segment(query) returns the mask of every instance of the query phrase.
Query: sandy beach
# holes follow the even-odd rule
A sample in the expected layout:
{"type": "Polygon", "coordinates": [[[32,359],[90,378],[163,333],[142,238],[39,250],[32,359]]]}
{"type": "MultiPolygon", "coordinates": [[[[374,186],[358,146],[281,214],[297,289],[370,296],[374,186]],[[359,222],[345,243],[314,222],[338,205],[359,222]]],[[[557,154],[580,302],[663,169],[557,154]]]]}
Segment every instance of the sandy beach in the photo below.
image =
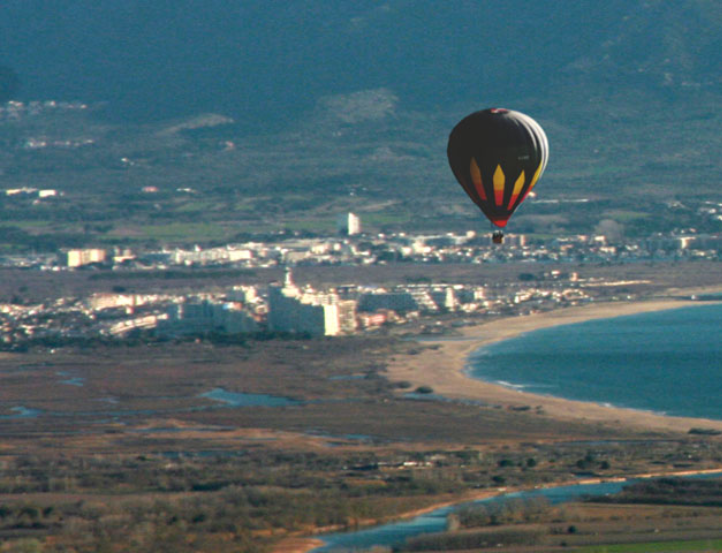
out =
{"type": "MultiPolygon", "coordinates": [[[[387,376],[392,381],[408,381],[415,387],[423,385],[432,387],[435,393],[450,398],[479,400],[492,404],[512,407],[525,406],[542,407],[546,415],[560,420],[581,420],[654,432],[687,433],[691,427],[703,427],[722,431],[722,421],[663,416],[641,411],[609,407],[593,403],[574,401],[522,392],[469,377],[464,372],[469,355],[482,346],[514,337],[527,332],[559,325],[572,324],[590,320],[703,305],[709,303],[671,299],[656,299],[646,301],[593,304],[524,316],[500,319],[476,326],[462,328],[457,340],[425,340],[424,345],[433,346],[416,355],[396,356],[387,367],[387,376]]],[[[290,537],[281,541],[274,549],[274,553],[305,553],[323,544],[319,537],[290,537]]],[[[440,501],[426,508],[405,513],[400,519],[406,519],[460,501],[484,499],[501,493],[494,490],[474,491],[463,498],[440,501]]],[[[700,474],[719,471],[714,468],[710,471],[666,472],[641,474],[634,477],[700,474]]],[[[603,478],[583,481],[560,482],[553,485],[602,482],[603,478]]]]}
{"type": "Polygon", "coordinates": [[[433,347],[418,355],[396,356],[388,366],[388,378],[393,382],[408,381],[415,388],[422,385],[431,387],[435,393],[449,398],[479,400],[492,404],[511,407],[530,406],[536,408],[540,406],[546,415],[558,419],[583,421],[608,424],[649,431],[687,432],[693,427],[722,430],[722,421],[664,416],[642,411],[610,407],[596,404],[532,394],[481,381],[467,376],[464,371],[469,355],[480,347],[531,331],[554,326],[578,323],[584,321],[708,304],[707,302],[684,301],[670,298],[644,301],[592,304],[529,315],[496,320],[476,326],[463,328],[458,340],[425,341],[424,345],[433,347]]]}

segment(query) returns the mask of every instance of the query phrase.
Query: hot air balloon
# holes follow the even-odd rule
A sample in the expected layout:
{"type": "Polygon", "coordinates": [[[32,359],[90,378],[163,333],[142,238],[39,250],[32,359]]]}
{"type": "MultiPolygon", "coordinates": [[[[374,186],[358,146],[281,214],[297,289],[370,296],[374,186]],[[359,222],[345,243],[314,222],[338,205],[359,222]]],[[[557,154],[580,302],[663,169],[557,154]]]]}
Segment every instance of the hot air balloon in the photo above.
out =
{"type": "MultiPolygon", "coordinates": [[[[531,191],[543,173],[548,159],[548,140],[540,125],[530,117],[522,113],[502,108],[492,108],[470,114],[459,122],[450,133],[447,151],[449,163],[456,178],[468,195],[495,227],[504,228],[510,217],[531,191]]],[[[503,233],[498,230],[493,235],[494,243],[502,243],[503,233]]]]}

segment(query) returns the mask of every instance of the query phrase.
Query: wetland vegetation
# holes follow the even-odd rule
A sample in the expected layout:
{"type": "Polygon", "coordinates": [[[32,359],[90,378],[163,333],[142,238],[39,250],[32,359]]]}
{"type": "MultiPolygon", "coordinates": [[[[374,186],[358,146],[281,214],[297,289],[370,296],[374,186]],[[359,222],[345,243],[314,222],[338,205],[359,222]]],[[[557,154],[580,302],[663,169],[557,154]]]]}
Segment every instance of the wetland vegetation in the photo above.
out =
{"type": "Polygon", "coordinates": [[[37,413],[32,417],[0,419],[0,536],[6,551],[23,551],[32,546],[41,551],[267,551],[283,537],[313,533],[319,529],[351,529],[445,501],[456,500],[501,487],[527,487],[581,477],[606,477],[656,471],[694,470],[718,466],[722,461],[722,445],[715,436],[653,434],[588,423],[556,422],[535,409],[521,410],[499,405],[405,399],[384,376],[385,359],[423,349],[423,344],[375,336],[324,340],[268,340],[226,345],[200,341],[32,349],[26,353],[3,354],[0,375],[3,416],[20,403],[37,413]],[[241,393],[289,397],[300,402],[296,405],[235,407],[202,396],[215,388],[241,393]],[[82,379],[83,386],[61,385],[68,378],[82,379]]]}

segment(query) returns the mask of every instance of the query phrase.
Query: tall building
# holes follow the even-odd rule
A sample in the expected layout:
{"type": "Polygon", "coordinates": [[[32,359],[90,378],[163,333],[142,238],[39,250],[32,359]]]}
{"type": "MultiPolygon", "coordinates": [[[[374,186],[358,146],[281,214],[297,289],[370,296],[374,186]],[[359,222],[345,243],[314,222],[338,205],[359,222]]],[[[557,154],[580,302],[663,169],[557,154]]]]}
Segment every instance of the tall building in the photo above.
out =
{"type": "Polygon", "coordinates": [[[193,301],[174,305],[169,309],[167,321],[159,327],[159,331],[163,334],[180,335],[202,333],[216,331],[230,334],[249,333],[259,331],[258,325],[251,315],[237,306],[233,302],[215,303],[205,300],[203,301],[193,301]]]}
{"type": "Polygon", "coordinates": [[[62,264],[68,267],[77,267],[94,263],[103,263],[106,259],[106,251],[102,249],[73,249],[61,252],[60,259],[62,264]]]}
{"type": "Polygon", "coordinates": [[[339,325],[341,332],[348,334],[355,332],[358,328],[357,317],[357,301],[353,300],[340,300],[337,304],[339,319],[339,325]]]}
{"type": "Polygon", "coordinates": [[[443,311],[455,311],[457,307],[458,302],[455,291],[452,287],[449,286],[438,289],[430,290],[430,295],[437,307],[439,309],[443,311]]]}
{"type": "Polygon", "coordinates": [[[290,269],[286,273],[284,285],[269,285],[268,298],[268,322],[270,330],[280,332],[307,333],[313,336],[335,336],[353,325],[349,321],[349,305],[339,305],[339,297],[335,294],[328,294],[309,291],[302,291],[293,283],[290,269]]]}
{"type": "Polygon", "coordinates": [[[361,232],[361,218],[350,212],[349,213],[339,216],[337,223],[338,233],[350,236],[358,234],[361,232]]]}

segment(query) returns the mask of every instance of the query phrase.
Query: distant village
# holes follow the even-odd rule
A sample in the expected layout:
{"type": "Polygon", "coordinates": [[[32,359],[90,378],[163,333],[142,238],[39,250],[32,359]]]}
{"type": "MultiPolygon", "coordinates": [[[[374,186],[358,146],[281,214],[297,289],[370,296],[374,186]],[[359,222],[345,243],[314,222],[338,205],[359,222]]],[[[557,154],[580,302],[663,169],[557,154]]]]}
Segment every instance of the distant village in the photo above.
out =
{"type": "Polygon", "coordinates": [[[289,238],[270,243],[252,242],[205,248],[136,251],[128,249],[70,249],[52,254],[7,255],[0,258],[0,266],[37,271],[161,271],[176,268],[223,267],[243,269],[285,267],[285,280],[258,286],[238,285],[223,291],[192,294],[99,293],[77,298],[60,298],[31,306],[20,302],[0,304],[0,344],[8,347],[34,340],[101,338],[123,338],[143,330],[165,338],[219,333],[223,334],[286,333],[310,336],[336,336],[375,331],[386,326],[403,324],[416,319],[456,313],[465,316],[518,314],[593,301],[600,287],[635,283],[603,282],[581,278],[576,271],[544,270],[545,265],[569,263],[570,268],[586,263],[629,263],[647,260],[692,259],[719,260],[722,252],[722,236],[690,233],[614,243],[604,235],[557,237],[545,243],[528,244],[523,235],[507,235],[503,246],[492,245],[490,236],[469,232],[464,234],[414,235],[405,233],[368,235],[362,232],[360,218],[350,212],[338,218],[338,235],[318,238],[289,238]],[[491,264],[528,262],[542,277],[521,274],[513,286],[417,282],[385,288],[350,283],[323,291],[295,285],[292,268],[306,265],[349,266],[395,264],[491,264]]]}

